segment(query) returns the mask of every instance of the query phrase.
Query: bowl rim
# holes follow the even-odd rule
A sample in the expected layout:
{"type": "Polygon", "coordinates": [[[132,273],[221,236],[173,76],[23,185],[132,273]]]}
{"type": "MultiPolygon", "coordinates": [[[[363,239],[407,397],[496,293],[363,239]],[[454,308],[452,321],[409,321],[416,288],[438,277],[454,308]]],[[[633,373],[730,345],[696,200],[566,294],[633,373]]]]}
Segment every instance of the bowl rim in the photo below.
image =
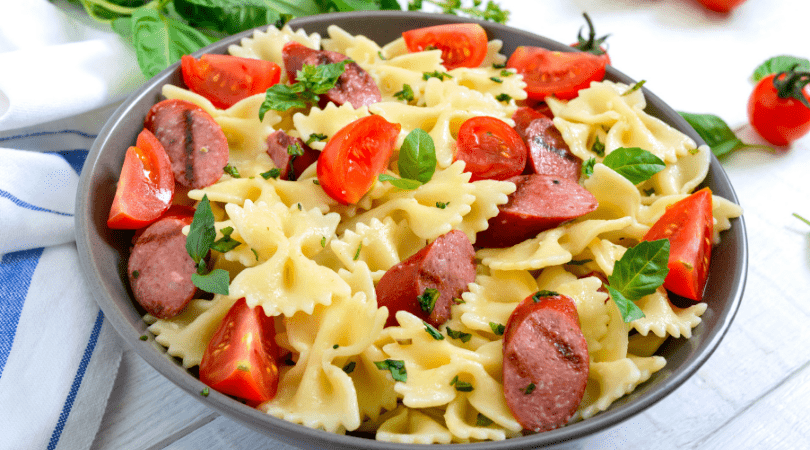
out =
{"type": "MultiPolygon", "coordinates": [[[[99,278],[99,266],[111,263],[100,259],[92,252],[95,242],[91,218],[94,202],[90,195],[91,181],[104,148],[110,145],[111,133],[125,121],[132,107],[157,86],[163,86],[179,69],[179,63],[175,63],[148,81],[124,100],[101,129],[89,153],[81,174],[77,192],[75,221],[77,242],[82,272],[106,318],[126,343],[155,370],[202,403],[218,412],[258,431],[294,445],[330,445],[342,448],[395,449],[413,449],[416,444],[392,443],[361,437],[331,433],[284,420],[249,407],[212,389],[207,397],[200,395],[205,385],[169,356],[164,348],[153,340],[143,341],[139,338],[146,333],[146,322],[136,323],[127,319],[129,312],[113,298],[114,285],[122,281],[99,278]]],[[[714,352],[728,330],[739,308],[746,284],[748,255],[745,221],[742,216],[731,221],[739,237],[734,248],[741,263],[734,267],[732,293],[726,304],[722,321],[705,336],[704,351],[684,364],[641,396],[625,404],[614,405],[590,418],[551,431],[498,441],[452,444],[431,444],[431,446],[448,446],[456,450],[509,449],[548,446],[593,436],[638,414],[667,396],[694,374],[714,352]]],[[[363,11],[323,14],[294,19],[288,23],[294,29],[302,29],[309,33],[308,26],[328,24],[338,20],[360,20],[411,19],[417,22],[439,22],[443,23],[466,22],[478,23],[486,28],[514,34],[535,42],[547,43],[550,49],[572,51],[569,46],[530,32],[495,23],[455,16],[411,11],[363,11]]],[[[688,123],[645,87],[641,87],[649,105],[656,104],[675,117],[667,117],[672,124],[700,144],[704,143],[688,123]]],[[[715,156],[711,155],[709,177],[728,188],[725,197],[738,205],[739,201],[727,175],[715,156]]],[[[266,25],[225,38],[196,52],[194,57],[214,50],[219,53],[226,52],[229,45],[236,44],[257,30],[266,30],[266,25]]],[[[608,65],[608,76],[633,82],[631,78],[608,65]]]]}

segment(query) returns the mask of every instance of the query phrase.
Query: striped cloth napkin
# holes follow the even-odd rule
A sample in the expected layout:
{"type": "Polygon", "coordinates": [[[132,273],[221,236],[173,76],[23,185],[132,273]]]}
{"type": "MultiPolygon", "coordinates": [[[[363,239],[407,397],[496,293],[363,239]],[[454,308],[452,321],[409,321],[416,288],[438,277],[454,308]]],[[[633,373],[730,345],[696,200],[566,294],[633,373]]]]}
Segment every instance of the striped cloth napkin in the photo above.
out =
{"type": "Polygon", "coordinates": [[[58,7],[45,0],[28,0],[19,2],[4,2],[0,9],[0,183],[0,449],[89,449],[100,426],[121,358],[122,345],[114,329],[107,323],[80,271],[74,231],[74,206],[80,170],[97,133],[118,102],[143,82],[131,50],[114,34],[66,9],[63,1],[58,7]]]}

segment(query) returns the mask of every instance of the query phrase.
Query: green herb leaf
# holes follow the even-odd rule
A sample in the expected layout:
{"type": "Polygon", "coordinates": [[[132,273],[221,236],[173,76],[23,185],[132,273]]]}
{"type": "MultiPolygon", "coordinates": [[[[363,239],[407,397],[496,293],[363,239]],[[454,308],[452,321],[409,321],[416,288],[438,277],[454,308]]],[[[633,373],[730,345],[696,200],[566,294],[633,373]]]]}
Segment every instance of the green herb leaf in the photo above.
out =
{"type": "Polygon", "coordinates": [[[643,297],[654,293],[663,283],[669,271],[667,266],[669,258],[670,242],[666,239],[661,239],[654,241],[643,241],[627,250],[620,260],[615,263],[613,272],[608,278],[608,289],[612,298],[622,312],[625,322],[635,320],[640,312],[633,303],[643,297]]]}
{"type": "Polygon", "coordinates": [[[592,157],[583,162],[581,169],[581,175],[588,178],[593,175],[596,159],[592,157]]]}
{"type": "Polygon", "coordinates": [[[474,388],[470,382],[459,381],[458,374],[451,380],[450,385],[455,387],[455,389],[460,392],[470,392],[474,390],[474,388]]]}
{"type": "Polygon", "coordinates": [[[400,360],[396,360],[386,359],[388,360],[374,362],[378,369],[382,370],[386,370],[390,371],[392,376],[394,380],[403,382],[407,382],[407,373],[404,361],[400,360]]]}
{"type": "Polygon", "coordinates": [[[213,243],[210,247],[213,250],[223,253],[227,252],[242,244],[241,242],[231,238],[231,234],[233,233],[234,229],[231,227],[226,227],[219,230],[223,235],[223,237],[213,243]]]}
{"type": "Polygon", "coordinates": [[[596,154],[600,157],[604,157],[605,155],[605,144],[601,142],[598,135],[597,135],[593,144],[590,150],[596,154]]]}
{"type": "Polygon", "coordinates": [[[339,77],[343,74],[346,64],[353,62],[347,59],[338,63],[334,63],[315,65],[304,65],[301,70],[297,71],[296,77],[297,81],[293,85],[277,84],[272,86],[265,92],[265,99],[259,109],[259,117],[262,121],[268,110],[285,111],[294,108],[305,108],[310,104],[316,103],[320,95],[327,92],[334,87],[339,77]]]}
{"type": "Polygon", "coordinates": [[[228,272],[222,269],[215,269],[209,273],[202,275],[198,273],[192,274],[191,278],[194,285],[204,291],[217,294],[228,295],[229,293],[229,286],[230,280],[228,272]]]}
{"type": "Polygon", "coordinates": [[[792,69],[799,71],[810,71],[810,60],[793,56],[785,55],[780,55],[768,59],[755,69],[752,75],[752,80],[755,82],[759,81],[769,75],[784,72],[792,69]]]}
{"type": "Polygon", "coordinates": [[[490,322],[489,324],[494,334],[499,335],[499,336],[504,334],[505,329],[505,325],[496,323],[494,322],[490,322]]]}
{"type": "Polygon", "coordinates": [[[210,38],[197,30],[176,19],[166,16],[151,8],[138,8],[133,13],[130,20],[132,41],[135,49],[139,66],[146,77],[150,78],[180,59],[182,55],[192,53],[207,45],[213,43],[214,39],[210,38]]]}
{"type": "Polygon", "coordinates": [[[283,16],[262,0],[174,0],[173,4],[177,13],[189,22],[192,26],[208,28],[229,34],[235,34],[256,27],[268,24],[273,24],[279,28],[292,16],[288,14],[283,16]]]}
{"type": "Polygon", "coordinates": [[[594,260],[589,259],[586,259],[582,260],[572,260],[565,264],[572,265],[576,265],[574,266],[582,265],[586,264],[593,261],[594,260]]]}
{"type": "Polygon", "coordinates": [[[540,301],[541,298],[558,296],[561,295],[557,292],[548,290],[541,290],[537,292],[536,292],[531,296],[532,300],[536,303],[540,301]]]}
{"type": "Polygon", "coordinates": [[[425,331],[429,334],[436,340],[443,340],[445,339],[443,335],[436,328],[424,321],[422,321],[422,322],[425,327],[425,331]]]}
{"type": "Polygon", "coordinates": [[[382,182],[388,181],[389,182],[396,187],[403,190],[414,190],[422,185],[421,181],[403,178],[398,178],[389,174],[380,174],[377,179],[382,182]]]}
{"type": "Polygon", "coordinates": [[[446,209],[447,205],[448,207],[449,202],[441,202],[437,201],[436,203],[436,207],[440,209],[446,209]]]}
{"type": "Polygon", "coordinates": [[[205,387],[201,390],[200,395],[203,395],[201,396],[206,397],[210,394],[210,390],[209,387],[205,387]]]}
{"type": "Polygon", "coordinates": [[[485,427],[491,425],[493,422],[493,420],[484,415],[480,413],[478,413],[476,420],[476,426],[485,427]]]}
{"type": "Polygon", "coordinates": [[[461,340],[462,343],[465,343],[471,340],[472,334],[454,330],[449,327],[446,327],[446,331],[449,337],[461,340]]]}
{"type": "Polygon", "coordinates": [[[529,395],[536,389],[536,385],[534,383],[530,383],[527,387],[522,390],[524,394],[525,395],[529,395]]]}
{"type": "Polygon", "coordinates": [[[224,172],[234,178],[241,178],[241,176],[239,173],[237,168],[229,164],[226,164],[226,165],[223,169],[224,172]]]}
{"type": "Polygon", "coordinates": [[[212,244],[216,237],[216,231],[214,225],[215,219],[206,194],[198,204],[186,239],[186,249],[196,266],[206,257],[212,244]]]}
{"type": "Polygon", "coordinates": [[[438,290],[433,288],[426,288],[422,294],[417,297],[417,300],[422,310],[427,313],[430,314],[435,306],[436,301],[440,294],[438,290]]]}
{"type": "Polygon", "coordinates": [[[494,77],[490,77],[490,80],[496,83],[503,83],[503,80],[500,78],[496,77],[492,76],[494,77]]]}
{"type": "Polygon", "coordinates": [[[765,146],[758,146],[747,144],[740,140],[731,129],[720,117],[710,114],[697,114],[682,112],[678,112],[695,130],[711,149],[715,156],[721,157],[734,151],[746,148],[769,148],[765,146]]]}
{"type": "Polygon", "coordinates": [[[342,368],[343,371],[347,374],[349,374],[353,372],[356,366],[356,362],[355,361],[351,361],[342,368]]]}
{"type": "Polygon", "coordinates": [[[309,137],[305,143],[308,145],[310,145],[315,142],[319,142],[324,141],[327,139],[327,135],[318,133],[314,133],[309,136],[309,137]]]}
{"type": "Polygon", "coordinates": [[[449,74],[445,72],[441,72],[437,70],[437,71],[423,73],[423,80],[427,81],[429,79],[434,77],[437,78],[442,81],[446,78],[454,78],[449,74]]]}
{"type": "Polygon", "coordinates": [[[394,95],[397,99],[409,102],[414,100],[414,92],[409,84],[403,84],[403,89],[395,93],[394,95]]]}
{"type": "Polygon", "coordinates": [[[659,158],[648,151],[635,147],[627,148],[621,147],[614,150],[603,159],[602,163],[615,171],[629,180],[635,185],[647,180],[657,173],[665,168],[666,164],[659,158]]]}
{"type": "Polygon", "coordinates": [[[646,80],[640,80],[620,95],[622,96],[626,96],[640,89],[646,82],[646,80]]]}
{"type": "Polygon", "coordinates": [[[417,180],[423,183],[429,182],[436,170],[437,160],[435,150],[435,145],[431,136],[425,131],[420,128],[416,128],[407,135],[399,151],[398,169],[402,178],[417,180]]]}
{"type": "Polygon", "coordinates": [[[280,176],[281,172],[282,171],[278,168],[273,168],[266,172],[260,174],[260,176],[266,180],[270,178],[276,178],[276,179],[280,176]]]}
{"type": "Polygon", "coordinates": [[[494,98],[500,102],[508,103],[512,98],[509,94],[503,93],[499,94],[494,98]]]}

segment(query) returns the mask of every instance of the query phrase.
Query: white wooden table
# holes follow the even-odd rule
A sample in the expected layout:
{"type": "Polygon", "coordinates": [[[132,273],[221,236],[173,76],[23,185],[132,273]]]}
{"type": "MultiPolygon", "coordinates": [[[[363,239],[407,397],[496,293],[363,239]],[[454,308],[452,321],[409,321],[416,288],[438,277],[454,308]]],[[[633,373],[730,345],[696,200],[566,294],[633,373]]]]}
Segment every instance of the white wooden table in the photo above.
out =
{"type": "MultiPolygon", "coordinates": [[[[743,206],[748,229],[750,266],[744,299],[732,327],[712,357],[690,380],[655,406],[583,445],[583,448],[672,449],[810,449],[810,273],[810,227],[791,216],[794,211],[810,218],[810,137],[805,137],[788,150],[772,154],[758,150],[744,150],[723,162],[743,206]]],[[[755,67],[770,56],[786,53],[810,58],[806,24],[810,3],[805,0],[749,0],[728,17],[706,12],[693,0],[624,1],[576,0],[529,2],[503,0],[499,2],[513,13],[510,25],[566,42],[573,42],[583,21],[580,12],[588,10],[600,34],[611,33],[610,51],[614,66],[634,78],[647,80],[646,86],[677,110],[717,114],[726,120],[744,141],[761,143],[746,120],[746,103],[753,84],[747,79],[755,67]]],[[[212,411],[163,378],[132,351],[126,351],[93,449],[285,449],[291,447],[263,436],[212,411]]]]}

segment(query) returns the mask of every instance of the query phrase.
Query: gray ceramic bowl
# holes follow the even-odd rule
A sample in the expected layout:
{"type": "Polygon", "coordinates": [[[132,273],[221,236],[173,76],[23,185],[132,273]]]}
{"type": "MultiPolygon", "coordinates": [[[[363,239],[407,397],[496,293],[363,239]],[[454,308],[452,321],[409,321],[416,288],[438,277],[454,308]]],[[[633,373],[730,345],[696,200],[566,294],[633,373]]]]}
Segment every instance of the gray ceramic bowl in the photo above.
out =
{"type": "MultiPolygon", "coordinates": [[[[332,448],[411,449],[417,446],[380,442],[360,436],[338,435],[311,429],[266,415],[226,396],[213,391],[206,399],[199,395],[204,385],[152,340],[140,341],[142,335],[149,334],[142,319],[143,312],[133,301],[127,288],[126,273],[127,252],[132,233],[110,230],[105,226],[125,152],[142,128],[145,115],[152,105],[161,100],[160,87],[167,83],[182,85],[179,65],[175,64],[152,79],[142,88],[130,96],[103,127],[90,152],[82,172],[77,199],[76,218],[77,240],[83,271],[106,317],[127,343],[154,368],[192,396],[221,413],[258,431],[298,446],[332,448]]],[[[629,395],[614,403],[608,410],[589,419],[549,432],[496,442],[451,445],[454,450],[491,449],[514,449],[568,444],[593,435],[619,423],[644,410],[663,398],[687,380],[710,356],[728,329],[742,298],[747,270],[747,248],[744,221],[740,218],[732,221],[732,229],[724,233],[722,243],[714,248],[708,289],[705,298],[709,306],[691,339],[669,339],[658,352],[667,359],[667,365],[629,395]]],[[[386,43],[399,37],[404,30],[450,22],[471,21],[452,16],[407,12],[363,12],[314,16],[293,20],[291,26],[326,36],[327,25],[336,24],[352,34],[362,34],[379,43],[386,43]]],[[[480,22],[491,38],[504,41],[503,53],[509,55],[518,45],[534,45],[565,51],[571,50],[567,46],[531,33],[488,22],[480,22]]],[[[645,88],[648,103],[647,112],[656,116],[702,143],[699,137],[677,113],[645,88]]],[[[738,203],[736,195],[720,163],[713,156],[709,174],[705,182],[717,195],[738,203]]],[[[251,34],[247,32],[223,40],[204,49],[198,53],[225,53],[228,46],[251,34]]],[[[606,78],[631,84],[635,81],[608,66],[606,78]]]]}

